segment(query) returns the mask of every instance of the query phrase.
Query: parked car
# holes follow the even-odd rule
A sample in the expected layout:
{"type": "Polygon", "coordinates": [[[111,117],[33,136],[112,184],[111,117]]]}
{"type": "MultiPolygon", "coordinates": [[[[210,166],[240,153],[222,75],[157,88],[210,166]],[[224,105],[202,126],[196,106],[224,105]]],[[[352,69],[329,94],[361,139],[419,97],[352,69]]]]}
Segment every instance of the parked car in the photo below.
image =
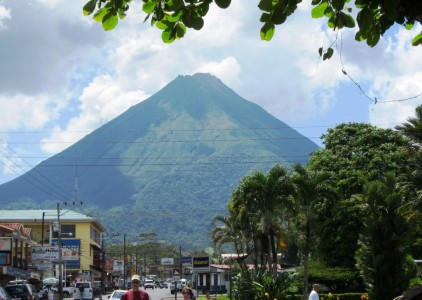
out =
{"type": "Polygon", "coordinates": [[[111,300],[120,300],[121,296],[127,291],[125,290],[115,290],[112,294],[107,297],[111,300]]]}
{"type": "Polygon", "coordinates": [[[39,300],[39,297],[36,288],[31,284],[17,284],[15,285],[7,285],[5,288],[6,290],[14,300],[16,299],[25,300],[39,300]]]}
{"type": "Polygon", "coordinates": [[[145,280],[144,285],[143,283],[144,289],[150,288],[154,289],[155,288],[155,284],[153,280],[145,280]]]}
{"type": "Polygon", "coordinates": [[[75,285],[73,297],[76,300],[80,300],[81,298],[81,291],[83,299],[93,300],[94,298],[94,292],[92,287],[91,282],[87,281],[82,281],[84,282],[77,282],[75,285]]]}
{"type": "Polygon", "coordinates": [[[27,282],[24,280],[16,280],[12,281],[9,281],[7,284],[7,286],[12,285],[24,284],[27,282]]]}
{"type": "Polygon", "coordinates": [[[3,286],[0,286],[0,300],[10,300],[12,299],[10,295],[3,286]]]}
{"type": "MultiPolygon", "coordinates": [[[[63,281],[63,287],[62,285],[63,293],[63,297],[66,298],[73,297],[74,290],[75,288],[73,283],[68,283],[70,282],[63,281]]],[[[55,285],[51,287],[52,292],[53,291],[58,292],[58,287],[59,286],[55,285]]]]}

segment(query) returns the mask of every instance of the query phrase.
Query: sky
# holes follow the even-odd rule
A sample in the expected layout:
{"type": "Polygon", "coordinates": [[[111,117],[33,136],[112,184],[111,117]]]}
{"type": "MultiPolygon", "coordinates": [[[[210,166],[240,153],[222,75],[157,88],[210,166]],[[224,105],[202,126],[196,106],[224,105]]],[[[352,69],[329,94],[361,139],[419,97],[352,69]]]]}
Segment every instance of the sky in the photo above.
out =
{"type": "Polygon", "coordinates": [[[104,31],[99,23],[81,13],[86,0],[0,0],[0,184],[22,175],[40,162],[60,152],[99,127],[155,93],[179,75],[192,75],[199,72],[213,74],[242,97],[259,105],[273,115],[323,147],[321,134],[343,122],[366,122],[382,128],[393,128],[415,115],[415,106],[422,104],[422,47],[411,47],[411,39],[422,30],[420,25],[409,31],[400,26],[393,26],[373,49],[354,40],[356,29],[342,30],[339,34],[324,26],[324,19],[312,20],[310,1],[300,4],[296,13],[284,24],[276,28],[276,33],[270,42],[261,41],[259,36],[261,11],[257,7],[258,1],[233,0],[231,6],[223,11],[212,4],[202,31],[189,30],[184,38],[171,44],[162,43],[160,30],[144,22],[145,15],[141,10],[141,0],[133,1],[127,17],[112,31],[104,31]],[[327,48],[337,38],[337,49],[331,60],[321,61],[318,54],[318,47],[327,48]],[[343,75],[344,69],[350,77],[343,75]]]}

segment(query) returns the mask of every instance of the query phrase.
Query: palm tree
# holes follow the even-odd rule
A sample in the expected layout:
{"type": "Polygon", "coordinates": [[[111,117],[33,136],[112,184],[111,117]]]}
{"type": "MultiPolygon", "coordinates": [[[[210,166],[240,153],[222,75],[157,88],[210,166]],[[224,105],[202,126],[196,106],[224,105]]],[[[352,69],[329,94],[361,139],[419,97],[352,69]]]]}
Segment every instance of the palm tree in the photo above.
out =
{"type": "Polygon", "coordinates": [[[304,269],[304,288],[303,286],[304,299],[306,299],[308,294],[308,286],[309,258],[313,237],[312,224],[315,219],[315,215],[312,209],[315,204],[327,197],[334,197],[335,195],[334,191],[330,183],[330,179],[329,174],[309,171],[303,165],[296,164],[293,168],[292,180],[295,190],[293,197],[294,201],[294,214],[297,225],[297,230],[303,234],[303,241],[300,248],[302,248],[304,269]]]}
{"type": "Polygon", "coordinates": [[[414,200],[407,205],[409,209],[415,208],[419,210],[419,213],[422,209],[422,105],[419,105],[416,109],[416,118],[409,118],[406,123],[396,126],[396,129],[409,139],[410,143],[409,149],[407,149],[411,157],[409,167],[407,170],[398,176],[398,181],[403,190],[414,195],[415,195],[414,200]]]}
{"type": "Polygon", "coordinates": [[[414,118],[409,118],[406,123],[396,126],[396,129],[408,138],[410,139],[413,144],[415,148],[415,150],[420,150],[422,143],[422,105],[420,105],[416,107],[416,117],[414,118]]]}
{"type": "Polygon", "coordinates": [[[360,247],[356,253],[357,266],[361,273],[369,292],[369,298],[376,300],[391,299],[395,297],[408,287],[410,278],[414,277],[417,273],[409,274],[406,270],[406,265],[407,245],[413,239],[414,225],[405,218],[400,209],[406,200],[403,194],[396,188],[395,175],[389,171],[381,181],[368,182],[365,186],[362,194],[354,196],[361,203],[362,209],[366,214],[364,232],[360,235],[359,242],[360,247]]]}
{"type": "Polygon", "coordinates": [[[233,194],[232,202],[230,206],[233,211],[239,213],[241,222],[247,230],[247,234],[252,237],[254,244],[254,260],[257,267],[258,254],[260,257],[259,261],[261,266],[267,265],[269,272],[277,272],[277,244],[276,240],[279,234],[282,229],[280,220],[285,220],[289,203],[289,197],[293,190],[288,171],[283,165],[276,165],[266,175],[261,172],[256,171],[243,179],[238,187],[233,194]]]}

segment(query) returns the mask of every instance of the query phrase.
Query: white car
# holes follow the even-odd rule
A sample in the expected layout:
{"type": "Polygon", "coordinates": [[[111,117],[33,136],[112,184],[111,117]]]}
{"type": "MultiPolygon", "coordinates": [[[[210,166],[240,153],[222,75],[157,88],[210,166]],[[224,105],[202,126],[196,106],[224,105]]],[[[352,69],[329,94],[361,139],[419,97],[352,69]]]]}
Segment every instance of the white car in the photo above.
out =
{"type": "Polygon", "coordinates": [[[154,289],[155,288],[155,284],[153,280],[145,280],[144,285],[143,283],[144,289],[150,288],[154,289]]]}
{"type": "Polygon", "coordinates": [[[128,292],[125,290],[115,290],[112,294],[107,297],[111,300],[120,300],[122,296],[125,292],[128,292]]]}

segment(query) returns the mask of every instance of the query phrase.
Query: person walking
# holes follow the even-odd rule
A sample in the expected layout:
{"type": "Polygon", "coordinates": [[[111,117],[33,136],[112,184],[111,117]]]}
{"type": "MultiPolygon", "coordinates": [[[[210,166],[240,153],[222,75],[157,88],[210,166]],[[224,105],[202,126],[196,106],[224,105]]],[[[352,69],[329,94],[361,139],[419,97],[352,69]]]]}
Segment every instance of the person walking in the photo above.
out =
{"type": "Polygon", "coordinates": [[[150,300],[149,294],[145,291],[140,289],[140,276],[138,275],[133,275],[131,278],[132,288],[126,292],[122,295],[121,300],[150,300]]]}
{"type": "Polygon", "coordinates": [[[193,293],[191,288],[186,286],[182,289],[183,300],[188,300],[193,299],[193,293]]]}
{"type": "Polygon", "coordinates": [[[319,300],[318,292],[320,291],[320,285],[318,284],[313,284],[313,289],[310,294],[308,300],[319,300]]]}

